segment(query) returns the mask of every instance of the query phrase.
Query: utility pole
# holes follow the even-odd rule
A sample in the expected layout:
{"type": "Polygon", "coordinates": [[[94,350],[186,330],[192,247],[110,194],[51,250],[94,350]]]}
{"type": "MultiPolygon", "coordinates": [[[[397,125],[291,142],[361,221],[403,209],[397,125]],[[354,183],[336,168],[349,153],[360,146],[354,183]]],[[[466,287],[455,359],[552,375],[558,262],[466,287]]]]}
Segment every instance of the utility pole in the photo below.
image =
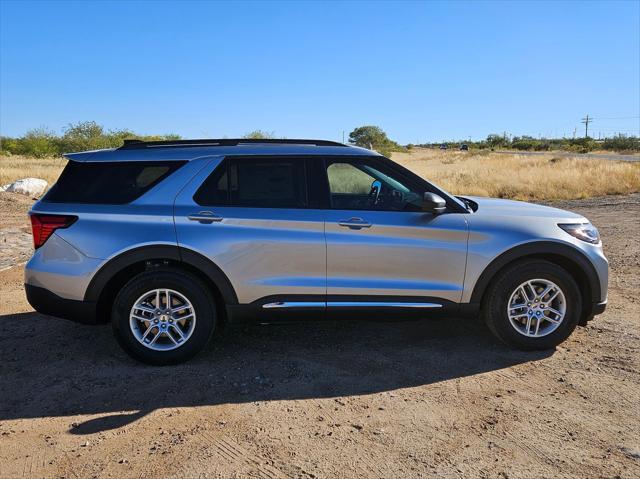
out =
{"type": "Polygon", "coordinates": [[[345,132],[343,129],[342,134],[342,142],[344,145],[345,141],[345,132]]]}
{"type": "Polygon", "coordinates": [[[573,139],[575,139],[577,130],[578,129],[574,127],[573,134],[573,139]]]}
{"type": "Polygon", "coordinates": [[[581,122],[585,124],[585,138],[589,137],[588,136],[588,127],[589,123],[593,121],[593,118],[590,118],[588,114],[587,113],[586,117],[581,120],[581,122]]]}

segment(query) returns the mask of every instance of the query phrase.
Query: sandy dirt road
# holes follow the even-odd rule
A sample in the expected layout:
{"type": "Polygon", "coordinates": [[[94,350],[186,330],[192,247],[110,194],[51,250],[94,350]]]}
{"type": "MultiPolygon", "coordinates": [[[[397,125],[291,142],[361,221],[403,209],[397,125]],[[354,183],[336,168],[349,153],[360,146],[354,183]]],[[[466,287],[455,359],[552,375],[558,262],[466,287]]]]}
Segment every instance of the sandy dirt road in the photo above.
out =
{"type": "MultiPolygon", "coordinates": [[[[493,478],[640,477],[640,195],[568,202],[559,205],[586,214],[600,229],[611,264],[609,309],[586,328],[580,328],[558,350],[541,353],[514,352],[495,341],[480,322],[453,320],[372,323],[352,322],[255,327],[229,332],[222,342],[186,365],[155,369],[132,361],[115,344],[109,326],[87,327],[33,313],[23,295],[21,265],[0,272],[0,478],[35,477],[88,478],[316,478],[335,477],[348,478],[489,477],[493,478]]],[[[20,261],[18,242],[3,231],[13,228],[24,232],[27,200],[2,198],[0,236],[5,233],[5,262],[20,261]]]]}

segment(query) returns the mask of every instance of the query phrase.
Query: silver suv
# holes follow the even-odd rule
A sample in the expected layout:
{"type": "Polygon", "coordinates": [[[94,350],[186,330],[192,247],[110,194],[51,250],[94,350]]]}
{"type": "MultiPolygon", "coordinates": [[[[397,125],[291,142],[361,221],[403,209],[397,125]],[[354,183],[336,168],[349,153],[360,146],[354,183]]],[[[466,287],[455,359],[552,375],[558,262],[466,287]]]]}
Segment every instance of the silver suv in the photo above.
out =
{"type": "Polygon", "coordinates": [[[375,152],[328,141],[296,140],[223,140],[158,142],[126,141],[121,148],[68,154],[69,161],[57,183],[30,211],[36,251],[25,270],[25,287],[30,304],[39,312],[86,323],[111,323],[119,343],[133,357],[153,365],[182,362],[199,352],[223,325],[245,321],[282,322],[288,319],[367,318],[378,316],[393,320],[409,317],[481,315],[495,335],[508,344],[523,349],[550,349],[567,338],[576,327],[604,310],[607,297],[608,266],[597,231],[583,216],[558,209],[508,200],[453,196],[375,152]]]}

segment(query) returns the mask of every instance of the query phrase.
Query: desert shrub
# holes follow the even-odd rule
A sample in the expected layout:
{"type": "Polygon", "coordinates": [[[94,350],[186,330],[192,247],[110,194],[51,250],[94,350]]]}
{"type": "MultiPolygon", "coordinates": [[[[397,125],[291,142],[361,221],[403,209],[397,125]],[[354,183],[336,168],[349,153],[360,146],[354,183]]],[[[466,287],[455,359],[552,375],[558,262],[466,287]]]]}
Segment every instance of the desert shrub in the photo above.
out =
{"type": "Polygon", "coordinates": [[[569,151],[574,151],[580,153],[587,153],[596,149],[598,144],[592,138],[588,137],[584,137],[582,138],[568,139],[566,143],[565,149],[569,151]]]}
{"type": "Polygon", "coordinates": [[[25,134],[25,136],[18,140],[18,149],[16,153],[31,156],[38,158],[42,158],[56,155],[59,148],[58,139],[55,134],[45,128],[39,128],[37,129],[31,130],[25,134]]]}
{"type": "Polygon", "coordinates": [[[144,136],[135,133],[129,130],[113,130],[105,131],[104,127],[92,121],[68,124],[61,136],[45,128],[32,129],[23,136],[18,138],[4,137],[0,138],[0,152],[4,154],[21,155],[38,158],[59,156],[65,153],[97,149],[118,147],[122,145],[124,139],[139,139],[148,141],[161,140],[176,140],[182,138],[175,134],[144,136]]]}
{"type": "Polygon", "coordinates": [[[514,137],[512,141],[510,146],[514,149],[519,150],[529,151],[530,150],[534,150],[538,142],[537,140],[532,137],[528,136],[523,136],[521,137],[514,137]]]}
{"type": "Polygon", "coordinates": [[[636,137],[623,135],[622,134],[615,137],[605,139],[602,145],[603,149],[607,150],[620,151],[640,151],[640,138],[636,137]]]}

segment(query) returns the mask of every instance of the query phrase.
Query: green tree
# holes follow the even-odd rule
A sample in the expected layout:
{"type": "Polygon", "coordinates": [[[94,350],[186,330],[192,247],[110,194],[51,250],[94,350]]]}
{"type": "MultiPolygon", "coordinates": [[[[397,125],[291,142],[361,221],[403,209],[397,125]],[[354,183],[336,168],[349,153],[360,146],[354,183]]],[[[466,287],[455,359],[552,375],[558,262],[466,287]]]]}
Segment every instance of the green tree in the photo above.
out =
{"type": "Polygon", "coordinates": [[[489,134],[486,140],[486,144],[491,148],[496,148],[508,146],[509,142],[504,136],[496,134],[489,134]]]}
{"type": "Polygon", "coordinates": [[[38,158],[53,156],[59,154],[59,147],[56,135],[52,132],[44,127],[41,127],[27,132],[24,137],[19,140],[20,145],[18,149],[17,153],[38,158]]]}
{"type": "Polygon", "coordinates": [[[259,130],[255,130],[248,133],[243,136],[244,139],[274,139],[275,137],[275,133],[273,132],[269,132],[261,130],[257,129],[259,130]]]}
{"type": "Polygon", "coordinates": [[[394,141],[388,138],[387,134],[379,126],[368,125],[355,128],[349,135],[349,142],[361,147],[371,149],[377,151],[385,156],[389,156],[394,151],[402,151],[405,149],[394,141]]]}
{"type": "Polygon", "coordinates": [[[121,138],[106,135],[103,127],[94,121],[86,121],[73,124],[69,124],[65,130],[61,140],[61,144],[63,152],[67,152],[89,150],[119,146],[121,143],[121,138]]]}

